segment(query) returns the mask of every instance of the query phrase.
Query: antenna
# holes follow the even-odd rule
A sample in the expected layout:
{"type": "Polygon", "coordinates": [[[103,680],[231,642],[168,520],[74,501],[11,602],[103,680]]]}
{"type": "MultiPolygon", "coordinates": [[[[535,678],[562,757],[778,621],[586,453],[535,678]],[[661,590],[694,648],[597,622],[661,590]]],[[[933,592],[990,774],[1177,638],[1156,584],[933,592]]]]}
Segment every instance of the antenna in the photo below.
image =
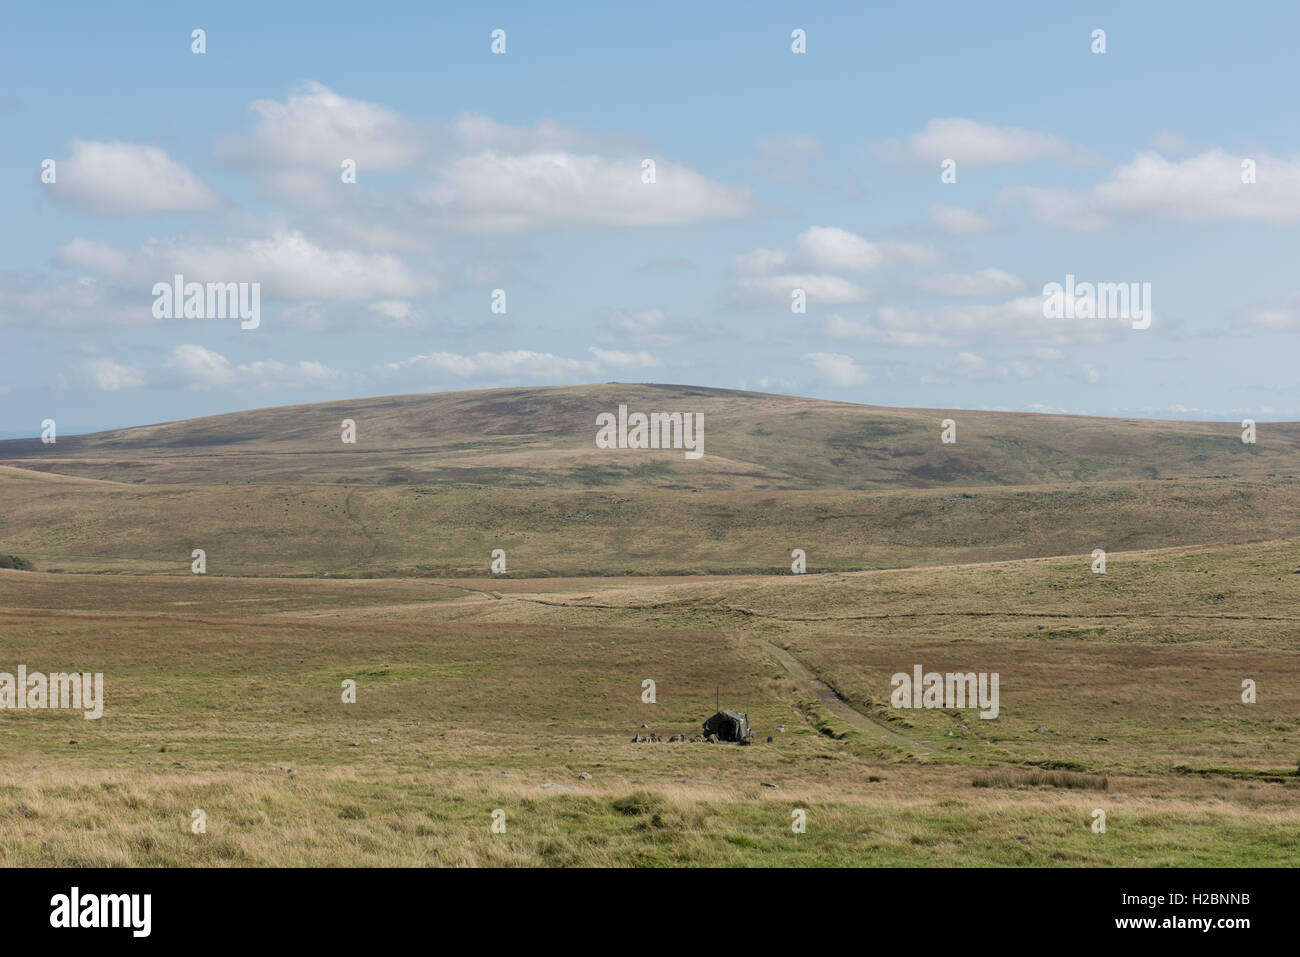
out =
{"type": "Polygon", "coordinates": [[[718,686],[715,686],[715,712],[720,711],[720,690],[718,686]]]}

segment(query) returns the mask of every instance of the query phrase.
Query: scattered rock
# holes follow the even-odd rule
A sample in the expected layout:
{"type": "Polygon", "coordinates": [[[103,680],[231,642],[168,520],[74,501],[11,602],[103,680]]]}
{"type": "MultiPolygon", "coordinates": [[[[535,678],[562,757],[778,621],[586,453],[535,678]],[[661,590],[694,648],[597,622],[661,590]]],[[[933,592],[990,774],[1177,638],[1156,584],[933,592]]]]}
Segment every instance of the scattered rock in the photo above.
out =
{"type": "Polygon", "coordinates": [[[1035,730],[1036,733],[1047,733],[1049,729],[1045,726],[1038,726],[1035,730]]]}
{"type": "Polygon", "coordinates": [[[502,772],[497,775],[498,778],[507,778],[513,776],[508,772],[502,772]]]}
{"type": "Polygon", "coordinates": [[[786,726],[783,724],[776,729],[777,733],[784,733],[786,730],[786,726]]]}
{"type": "Polygon", "coordinates": [[[578,775],[579,779],[584,780],[588,780],[592,779],[592,775],[589,773],[584,771],[578,775]]]}
{"type": "Polygon", "coordinates": [[[1099,737],[1098,736],[1097,741],[1102,742],[1108,742],[1108,738],[1104,737],[1099,737]]]}
{"type": "Polygon", "coordinates": [[[765,788],[778,789],[780,786],[774,783],[764,782],[760,782],[761,786],[765,788]]]}
{"type": "Polygon", "coordinates": [[[69,740],[69,745],[76,745],[78,744],[77,740],[69,740]]]}

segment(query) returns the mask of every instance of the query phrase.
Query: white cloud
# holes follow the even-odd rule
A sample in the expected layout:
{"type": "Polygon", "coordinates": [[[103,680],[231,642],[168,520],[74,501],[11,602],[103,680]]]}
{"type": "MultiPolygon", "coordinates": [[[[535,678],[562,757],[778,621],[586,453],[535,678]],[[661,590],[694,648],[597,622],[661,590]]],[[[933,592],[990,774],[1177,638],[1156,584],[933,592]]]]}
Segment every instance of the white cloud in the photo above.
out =
{"type": "Polygon", "coordinates": [[[145,381],[144,370],[138,366],[131,366],[120,364],[108,356],[84,361],[82,365],[83,374],[91,387],[99,391],[112,392],[142,386],[145,381]]]}
{"type": "Polygon", "coordinates": [[[875,320],[850,320],[837,313],[830,314],[827,319],[826,330],[828,335],[837,339],[859,339],[876,344],[909,347],[948,346],[954,344],[956,338],[935,327],[934,323],[925,324],[919,315],[911,311],[886,307],[880,310],[875,320]]]}
{"type": "Polygon", "coordinates": [[[453,157],[439,167],[434,184],[417,192],[417,201],[436,222],[448,228],[477,233],[514,233],[533,229],[579,225],[628,226],[676,225],[745,216],[752,208],[749,190],[719,184],[680,164],[661,159],[656,161],[656,183],[642,183],[641,157],[612,158],[598,155],[553,151],[513,155],[495,150],[486,150],[475,155],[453,157]]]}
{"type": "Polygon", "coordinates": [[[796,236],[795,242],[800,254],[795,258],[819,270],[857,272],[872,270],[882,266],[910,263],[929,264],[940,258],[937,250],[925,244],[893,241],[873,242],[841,228],[815,226],[796,236]]]}
{"type": "Polygon", "coordinates": [[[602,368],[597,361],[569,359],[552,354],[523,350],[505,352],[479,352],[471,356],[445,352],[419,355],[387,364],[387,368],[394,372],[409,372],[441,373],[464,379],[484,377],[494,377],[519,382],[530,380],[571,382],[599,375],[602,368]]]}
{"type": "Polygon", "coordinates": [[[974,304],[944,307],[928,311],[887,306],[877,309],[872,317],[855,320],[834,313],[828,317],[826,331],[833,338],[862,340],[876,344],[906,347],[953,346],[976,343],[989,339],[1021,342],[1038,346],[1063,345],[1082,342],[1096,343],[1118,334],[1131,325],[1129,320],[1080,319],[1076,320],[1046,319],[1043,314],[1043,297],[1023,296],[995,304],[974,304]]]}
{"type": "Polygon", "coordinates": [[[152,300],[135,289],[104,282],[94,277],[84,276],[69,280],[59,280],[47,275],[9,275],[0,280],[0,324],[45,325],[114,325],[147,324],[157,322],[151,313],[152,300]]]}
{"type": "Polygon", "coordinates": [[[888,265],[931,264],[941,258],[938,250],[928,244],[887,240],[876,242],[838,227],[813,226],[795,237],[793,251],[762,248],[733,256],[732,262],[733,270],[741,275],[764,275],[782,271],[800,270],[814,273],[831,272],[866,272],[888,265]]]}
{"type": "Polygon", "coordinates": [[[1153,149],[1166,156],[1186,154],[1194,151],[1192,146],[1186,137],[1180,133],[1169,131],[1159,131],[1152,137],[1150,143],[1153,149]]]}
{"type": "Polygon", "coordinates": [[[877,154],[889,161],[917,169],[937,169],[944,159],[955,159],[959,177],[962,169],[1027,163],[1043,159],[1072,159],[1076,161],[1091,159],[1091,154],[1050,134],[1014,127],[1001,127],[964,118],[936,118],[929,121],[923,131],[912,134],[903,140],[889,140],[875,147],[877,154]]]}
{"type": "Polygon", "coordinates": [[[955,359],[948,364],[949,368],[960,374],[972,374],[982,372],[986,365],[985,360],[978,355],[968,352],[962,352],[957,355],[955,359]]]}
{"type": "Polygon", "coordinates": [[[183,344],[172,348],[162,367],[187,388],[197,391],[221,387],[262,390],[276,388],[317,387],[339,383],[346,377],[344,373],[317,362],[303,360],[295,364],[289,364],[274,360],[259,360],[244,364],[235,365],[224,355],[196,344],[183,344]]]}
{"type": "Polygon", "coordinates": [[[845,387],[860,385],[870,382],[870,375],[858,366],[852,357],[840,354],[816,352],[803,355],[803,359],[812,365],[822,380],[836,386],[845,387]]]}
{"type": "Polygon", "coordinates": [[[1152,150],[1139,153],[1132,161],[1117,168],[1110,179],[1086,191],[1014,187],[999,192],[1000,202],[1023,206],[1033,218],[1054,225],[1083,230],[1096,230],[1122,219],[1154,218],[1205,224],[1238,222],[1289,225],[1300,223],[1300,159],[1282,159],[1264,154],[1248,157],[1213,148],[1182,159],[1171,160],[1152,150]],[[1242,183],[1242,161],[1252,158],[1256,164],[1256,183],[1242,183]]]}
{"type": "Polygon", "coordinates": [[[587,380],[618,370],[653,368],[663,364],[647,351],[631,352],[590,347],[588,351],[592,359],[575,359],[527,350],[516,350],[500,352],[478,352],[472,355],[443,352],[415,356],[386,364],[390,373],[418,373],[448,375],[461,379],[490,379],[516,382],[527,381],[572,382],[587,380]]]}
{"type": "Polygon", "coordinates": [[[863,302],[869,297],[865,289],[850,281],[834,275],[788,274],[762,278],[748,278],[737,281],[737,291],[740,298],[782,302],[788,305],[791,301],[793,290],[802,288],[811,304],[845,304],[863,302]]]}
{"type": "MultiPolygon", "coordinates": [[[[1015,378],[1024,379],[1031,378],[1035,373],[1033,367],[1021,360],[991,363],[983,357],[968,351],[962,351],[952,358],[939,362],[939,368],[949,374],[969,379],[994,380],[1006,381],[1015,378]]],[[[935,380],[945,382],[951,381],[946,377],[935,380]]]]}
{"type": "Polygon", "coordinates": [[[380,300],[369,305],[368,309],[375,317],[375,324],[392,328],[417,328],[424,324],[422,314],[407,300],[380,300]]]}
{"type": "Polygon", "coordinates": [[[417,162],[428,148],[422,131],[393,110],[377,104],[342,96],[316,81],[306,81],[293,90],[286,101],[256,100],[249,106],[259,117],[250,140],[225,145],[222,152],[229,158],[247,165],[275,168],[290,166],[330,170],[337,176],[343,159],[356,159],[360,172],[408,167],[417,162]]]}
{"type": "Polygon", "coordinates": [[[631,313],[625,312],[617,314],[609,324],[613,334],[620,337],[625,336],[640,344],[655,347],[671,347],[679,344],[692,332],[691,328],[678,323],[672,323],[661,309],[649,309],[631,313]]]}
{"type": "Polygon", "coordinates": [[[184,344],[173,348],[162,366],[174,373],[192,389],[202,389],[233,384],[236,375],[234,367],[225,356],[195,344],[184,344]]]}
{"type": "Polygon", "coordinates": [[[985,215],[965,207],[935,202],[929,208],[929,214],[932,223],[940,229],[953,234],[967,234],[987,232],[996,229],[996,223],[985,215]]]}
{"type": "Polygon", "coordinates": [[[603,367],[624,369],[629,368],[647,368],[658,367],[663,363],[644,350],[634,353],[623,351],[602,349],[597,347],[590,347],[588,351],[593,355],[598,363],[603,367]]]}
{"type": "Polygon", "coordinates": [[[222,199],[186,167],[172,159],[160,148],[142,144],[73,140],[71,155],[58,164],[56,181],[49,189],[49,195],[98,215],[120,215],[204,211],[221,207],[222,199]]]}
{"type": "Polygon", "coordinates": [[[875,242],[838,227],[814,226],[796,236],[792,251],[762,248],[733,256],[732,270],[742,277],[736,283],[737,298],[790,301],[792,289],[804,289],[812,303],[840,304],[860,302],[868,298],[867,290],[835,273],[842,272],[856,273],[870,271],[887,265],[928,264],[939,260],[939,252],[927,244],[893,241],[875,242]]]}
{"type": "Polygon", "coordinates": [[[1010,187],[999,192],[995,200],[1003,204],[1023,206],[1032,218],[1045,223],[1082,231],[1095,231],[1105,228],[1108,224],[1107,218],[1086,194],[1066,189],[1031,187],[1010,187]]]}
{"type": "Polygon", "coordinates": [[[748,253],[735,254],[732,258],[733,271],[743,275],[767,275],[785,268],[789,263],[791,258],[789,253],[785,251],[760,248],[748,253]]]}
{"type": "Polygon", "coordinates": [[[1025,284],[1021,278],[999,269],[989,267],[972,273],[956,273],[939,276],[926,277],[920,281],[921,287],[928,291],[946,295],[965,296],[979,296],[1013,292],[1023,288],[1025,284]]]}
{"type": "Polygon", "coordinates": [[[840,228],[814,226],[797,236],[795,242],[810,264],[822,269],[856,272],[878,268],[884,261],[884,251],[879,244],[872,243],[860,236],[840,228]]]}
{"type": "Polygon", "coordinates": [[[498,150],[510,153],[524,153],[538,151],[574,150],[589,144],[590,138],[575,129],[550,120],[544,120],[530,127],[503,124],[484,115],[465,113],[455,119],[452,128],[457,147],[466,152],[498,150]]]}
{"type": "Polygon", "coordinates": [[[129,254],[97,241],[76,239],[57,250],[60,263],[86,268],[116,278],[141,283],[169,281],[174,274],[183,274],[188,282],[261,282],[264,295],[300,300],[398,298],[430,292],[438,286],[435,279],[415,275],[402,260],[390,254],[323,248],[296,231],[283,231],[266,238],[230,240],[219,242],[198,239],[152,240],[129,254]]]}
{"type": "Polygon", "coordinates": [[[1253,304],[1238,312],[1234,317],[1235,323],[1240,326],[1252,326],[1272,332],[1287,332],[1300,330],[1300,293],[1283,300],[1253,304]]]}

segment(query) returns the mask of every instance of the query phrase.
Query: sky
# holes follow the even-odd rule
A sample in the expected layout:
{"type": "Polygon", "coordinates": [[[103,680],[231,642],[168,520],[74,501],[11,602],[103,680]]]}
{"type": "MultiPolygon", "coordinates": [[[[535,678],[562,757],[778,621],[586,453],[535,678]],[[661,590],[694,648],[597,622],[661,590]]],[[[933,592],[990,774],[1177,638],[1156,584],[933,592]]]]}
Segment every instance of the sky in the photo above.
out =
{"type": "Polygon", "coordinates": [[[610,381],[682,383],[904,407],[994,409],[1226,421],[1300,419],[1295,366],[1300,333],[1300,131],[1294,106],[1300,4],[1120,3],[519,4],[322,3],[8,5],[0,51],[0,436],[37,436],[46,417],[68,434],[261,407],[390,394],[610,381]],[[1121,317],[1047,317],[1045,286],[1073,282],[1134,284],[1149,294],[1150,326],[1121,317]],[[167,313],[155,288],[181,274],[185,282],[257,285],[258,321],[167,313]]]}

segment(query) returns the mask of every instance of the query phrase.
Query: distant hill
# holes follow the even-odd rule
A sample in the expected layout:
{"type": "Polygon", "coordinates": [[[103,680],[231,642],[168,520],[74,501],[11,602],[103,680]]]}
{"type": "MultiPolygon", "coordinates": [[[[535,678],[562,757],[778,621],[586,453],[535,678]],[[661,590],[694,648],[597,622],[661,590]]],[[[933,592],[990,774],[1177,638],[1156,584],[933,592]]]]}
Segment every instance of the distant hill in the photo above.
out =
{"type": "Polygon", "coordinates": [[[33,438],[0,441],[0,465],[134,484],[219,483],[313,483],[359,485],[466,484],[503,488],[575,489],[630,486],[641,488],[723,490],[884,490],[1300,475],[1300,423],[1263,424],[1256,445],[1241,443],[1239,423],[1202,423],[1000,412],[900,409],[692,386],[607,384],[603,385],[483,390],[374,398],[264,409],[60,438],[52,447],[33,438]],[[597,449],[597,414],[616,411],[621,402],[632,412],[702,412],[705,424],[704,457],[689,461],[680,450],[597,449]],[[956,443],[940,443],[941,422],[951,417],[957,424],[956,443]],[[341,442],[341,421],[356,421],[356,445],[341,442]]]}
{"type": "Polygon", "coordinates": [[[604,385],[405,396],[267,409],[77,436],[0,443],[0,553],[32,562],[40,570],[189,574],[191,549],[203,548],[211,576],[482,576],[494,548],[505,548],[512,576],[790,573],[791,549],[804,548],[809,572],[993,561],[1182,545],[1256,542],[1300,537],[1300,426],[1265,424],[1255,445],[1243,445],[1236,423],[1210,424],[967,411],[894,409],[686,386],[604,385]],[[599,449],[595,441],[598,414],[615,412],[621,402],[631,411],[703,413],[704,457],[687,460],[683,450],[599,449]],[[956,443],[939,441],[943,419],[956,421],[956,443]],[[341,442],[343,419],[356,421],[356,445],[341,442]]]}

